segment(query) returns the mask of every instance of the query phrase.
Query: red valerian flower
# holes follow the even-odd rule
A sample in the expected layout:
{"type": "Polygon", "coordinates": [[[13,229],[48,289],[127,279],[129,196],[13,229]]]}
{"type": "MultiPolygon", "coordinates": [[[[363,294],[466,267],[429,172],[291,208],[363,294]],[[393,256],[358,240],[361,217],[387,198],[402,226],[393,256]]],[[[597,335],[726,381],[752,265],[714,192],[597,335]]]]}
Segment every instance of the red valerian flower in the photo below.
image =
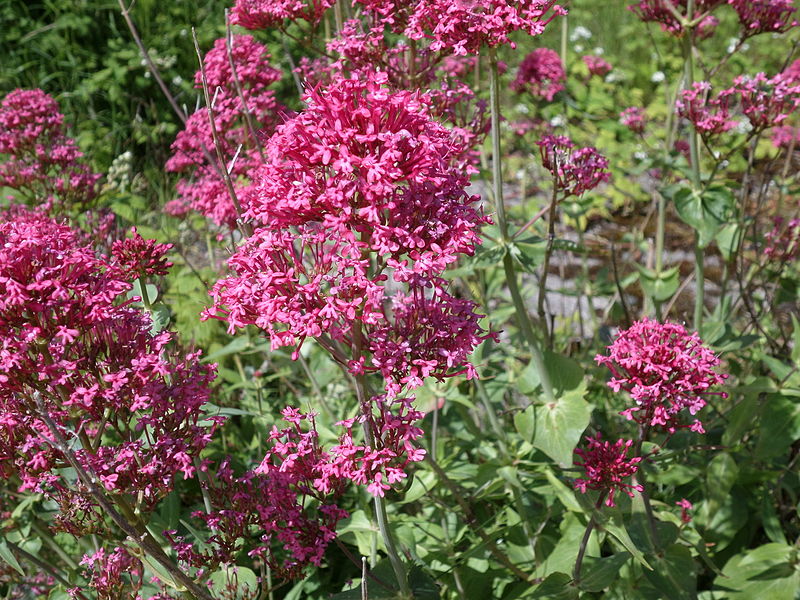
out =
{"type": "Polygon", "coordinates": [[[543,98],[551,102],[555,95],[564,89],[563,83],[567,78],[560,57],[557,52],[547,48],[537,48],[525,57],[519,67],[516,77],[510,87],[517,92],[528,92],[534,96],[543,98]]]}
{"type": "MultiPolygon", "coordinates": [[[[172,145],[173,154],[167,162],[166,170],[187,175],[177,183],[178,198],[167,205],[167,213],[180,217],[190,210],[200,212],[218,225],[236,228],[237,213],[223,180],[221,168],[229,169],[237,196],[244,193],[250,184],[249,174],[260,164],[259,141],[252,136],[269,135],[279,121],[280,108],[270,86],[280,79],[281,73],[270,65],[267,48],[248,35],[235,35],[231,44],[233,61],[236,68],[236,80],[232,71],[224,37],[216,40],[214,46],[203,59],[208,85],[213,98],[213,110],[215,126],[226,163],[223,167],[217,164],[214,141],[207,111],[205,106],[188,117],[184,130],[179,133],[172,145]],[[256,131],[251,131],[247,121],[247,113],[256,131]],[[237,78],[241,92],[241,98],[236,86],[237,78]]],[[[201,88],[201,71],[195,74],[195,86],[201,88]]]]}
{"type": "Polygon", "coordinates": [[[727,0],[734,9],[738,16],[746,37],[768,32],[775,33],[783,33],[800,24],[792,17],[796,11],[792,0],[727,0]]]}
{"type": "Polygon", "coordinates": [[[681,520],[683,523],[687,523],[691,522],[692,518],[691,514],[689,513],[693,508],[693,504],[689,501],[684,498],[676,502],[675,504],[681,508],[681,520]]]}
{"type": "MultiPolygon", "coordinates": [[[[641,0],[636,4],[627,7],[645,22],[656,22],[660,24],[662,30],[677,37],[683,36],[685,32],[682,22],[676,17],[676,13],[685,18],[688,5],[687,0],[641,0]]],[[[710,12],[727,1],[725,0],[696,0],[694,4],[694,12],[692,19],[710,12]]],[[[705,37],[710,34],[709,29],[713,23],[704,19],[697,28],[699,37],[705,37]]]]}
{"type": "MultiPolygon", "coordinates": [[[[718,374],[713,370],[721,363],[711,350],[704,346],[697,333],[689,334],[683,326],[672,323],[662,323],[644,318],[620,333],[612,345],[608,347],[609,355],[596,355],[595,361],[608,367],[613,376],[608,385],[616,392],[623,390],[629,392],[636,405],[621,412],[623,416],[640,424],[673,433],[678,427],[686,427],[680,423],[684,410],[695,416],[706,404],[705,396],[712,395],[726,397],[726,393],[709,391],[714,386],[724,383],[727,376],[718,374]]],[[[699,433],[704,432],[701,422],[696,418],[690,428],[699,433]]]]}
{"type": "Polygon", "coordinates": [[[603,182],[607,182],[611,178],[608,169],[608,160],[592,147],[581,148],[575,149],[574,143],[565,136],[557,136],[547,135],[537,142],[540,148],[543,166],[555,176],[557,189],[565,195],[571,195],[580,196],[603,182]]]}
{"type": "Polygon", "coordinates": [[[176,476],[194,477],[197,460],[222,418],[206,416],[202,406],[208,401],[215,368],[200,363],[198,353],[184,353],[170,347],[170,333],[152,336],[149,316],[133,308],[123,296],[131,287],[88,247],[80,244],[78,235],[70,228],[34,214],[27,218],[0,223],[0,477],[19,476],[22,489],[48,494],[61,505],[61,527],[77,535],[103,521],[92,506],[91,494],[81,481],[65,482],[63,470],[67,451],[60,439],[76,443],[71,451],[76,461],[109,493],[139,497],[143,509],[151,508],[172,489],[176,476]],[[73,508],[87,500],[89,516],[73,522],[73,508]]]}
{"type": "Polygon", "coordinates": [[[66,135],[63,117],[55,100],[40,89],[16,89],[8,94],[0,104],[0,154],[6,155],[0,163],[0,187],[9,187],[19,191],[30,201],[44,202],[48,208],[60,212],[75,206],[84,207],[97,196],[97,183],[101,175],[92,172],[83,160],[83,155],[74,140],[66,135]]]}
{"type": "Polygon", "coordinates": [[[612,69],[612,65],[601,57],[596,55],[586,55],[581,58],[591,75],[601,77],[605,77],[612,69]]]}
{"type": "Polygon", "coordinates": [[[272,29],[283,26],[286,21],[303,20],[316,24],[320,22],[326,10],[335,4],[335,0],[236,0],[232,12],[232,23],[239,25],[249,30],[272,29]]]}
{"type": "Polygon", "coordinates": [[[159,244],[152,240],[147,240],[140,236],[135,227],[130,230],[133,237],[115,241],[111,247],[112,263],[112,268],[119,272],[121,278],[127,281],[132,281],[142,277],[166,275],[172,263],[168,261],[165,256],[168,251],[172,249],[173,244],[159,244]]]}
{"type": "Polygon", "coordinates": [[[643,492],[643,486],[624,483],[623,479],[632,476],[637,472],[641,457],[628,458],[627,454],[634,441],[620,439],[616,442],[602,441],[599,432],[596,437],[586,436],[587,449],[576,448],[575,452],[582,460],[582,462],[575,461],[575,465],[584,469],[585,478],[576,479],[574,483],[575,488],[584,493],[589,489],[598,491],[606,495],[605,504],[610,507],[615,506],[614,498],[615,492],[620,491],[633,498],[633,490],[643,492]]]}
{"type": "Polygon", "coordinates": [[[629,107],[620,114],[620,123],[627,127],[633,132],[639,134],[644,134],[646,123],[646,117],[644,109],[640,107],[629,107]]]}

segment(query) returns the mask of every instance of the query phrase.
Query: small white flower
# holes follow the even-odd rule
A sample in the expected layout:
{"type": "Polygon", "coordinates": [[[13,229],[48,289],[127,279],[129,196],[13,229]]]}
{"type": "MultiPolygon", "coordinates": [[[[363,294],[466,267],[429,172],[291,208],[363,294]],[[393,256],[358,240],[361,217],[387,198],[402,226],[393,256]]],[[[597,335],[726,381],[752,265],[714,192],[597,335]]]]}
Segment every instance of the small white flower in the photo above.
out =
{"type": "Polygon", "coordinates": [[[753,129],[752,125],[748,119],[744,119],[737,122],[735,128],[736,132],[741,134],[745,134],[749,132],[753,129]]]}
{"type": "Polygon", "coordinates": [[[560,127],[565,125],[566,124],[566,120],[564,116],[562,115],[557,115],[551,119],[549,123],[553,127],[560,127]]]}
{"type": "Polygon", "coordinates": [[[640,161],[645,159],[648,155],[643,151],[635,151],[633,155],[635,159],[640,161]]]}
{"type": "Polygon", "coordinates": [[[584,46],[581,44],[577,44],[572,48],[576,51],[574,52],[580,53],[584,51],[584,46]]]}
{"type": "Polygon", "coordinates": [[[529,114],[530,112],[530,108],[527,104],[520,103],[515,106],[515,111],[521,114],[529,114]]]}
{"type": "Polygon", "coordinates": [[[180,75],[176,75],[172,80],[173,85],[178,86],[182,85],[183,79],[180,75]]]}
{"type": "Polygon", "coordinates": [[[604,48],[600,47],[596,47],[593,49],[593,53],[596,55],[600,56],[604,54],[604,48]]]}
{"type": "Polygon", "coordinates": [[[570,35],[569,39],[573,42],[583,39],[587,40],[592,38],[592,34],[590,30],[585,27],[581,26],[576,26],[573,30],[570,35]]]}
{"type": "Polygon", "coordinates": [[[654,83],[660,83],[664,81],[665,79],[665,74],[661,71],[657,71],[652,74],[651,81],[654,83]]]}

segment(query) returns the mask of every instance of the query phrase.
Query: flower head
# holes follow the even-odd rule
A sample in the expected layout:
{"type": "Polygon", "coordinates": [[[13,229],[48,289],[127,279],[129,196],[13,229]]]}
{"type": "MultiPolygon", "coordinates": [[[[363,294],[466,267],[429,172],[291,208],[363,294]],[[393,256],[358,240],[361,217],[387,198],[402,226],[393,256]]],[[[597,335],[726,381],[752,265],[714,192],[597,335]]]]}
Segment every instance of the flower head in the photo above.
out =
{"type": "Polygon", "coordinates": [[[320,22],[326,10],[334,4],[336,0],[236,0],[232,12],[232,22],[250,30],[271,29],[283,26],[286,21],[303,20],[315,24],[320,22]]]}
{"type": "Polygon", "coordinates": [[[555,136],[550,135],[543,137],[538,143],[544,167],[554,175],[558,189],[566,195],[580,196],[600,184],[609,180],[608,160],[592,147],[580,148],[576,149],[573,142],[565,136],[555,136]]]}
{"type": "MultiPolygon", "coordinates": [[[[659,23],[663,31],[677,37],[683,36],[685,32],[683,24],[675,15],[679,15],[685,19],[688,6],[688,0],[639,0],[637,4],[628,6],[629,10],[633,11],[639,18],[646,22],[655,22],[659,23]]],[[[727,0],[697,0],[694,4],[694,13],[691,18],[710,12],[727,0]]],[[[701,23],[696,29],[704,30],[699,35],[703,37],[708,34],[708,29],[712,22],[701,23]]]]}
{"type": "Polygon", "coordinates": [[[744,35],[748,37],[762,33],[783,33],[798,25],[798,21],[793,17],[796,10],[792,0],[728,0],[729,4],[733,7],[739,17],[739,21],[744,29],[744,35]]]}
{"type": "Polygon", "coordinates": [[[172,248],[174,244],[159,244],[152,240],[147,240],[138,234],[135,227],[130,230],[133,237],[115,241],[112,246],[111,253],[113,260],[112,267],[120,273],[121,278],[130,281],[143,277],[152,276],[161,276],[166,275],[172,263],[166,260],[165,255],[172,248]]]}
{"type": "Polygon", "coordinates": [[[519,67],[516,78],[511,84],[511,88],[519,93],[525,91],[552,102],[554,96],[565,88],[563,83],[566,79],[566,75],[558,53],[548,48],[537,48],[525,57],[519,67]]]}
{"type": "Polygon", "coordinates": [[[634,475],[637,471],[641,457],[628,458],[627,454],[633,443],[632,440],[619,440],[613,444],[608,441],[602,441],[599,432],[596,437],[586,436],[587,449],[576,448],[575,453],[582,459],[582,463],[576,460],[575,465],[584,469],[585,478],[576,479],[574,483],[576,489],[586,494],[587,489],[597,490],[606,495],[605,504],[610,507],[615,506],[614,497],[615,492],[621,491],[633,498],[633,490],[642,492],[643,486],[624,483],[623,479],[634,475]]]}
{"type": "Polygon", "coordinates": [[[629,107],[620,114],[620,122],[625,126],[635,133],[639,134],[643,134],[645,130],[646,120],[645,110],[640,107],[629,107]]]}
{"type": "MultiPolygon", "coordinates": [[[[606,365],[613,374],[608,386],[616,392],[623,390],[629,392],[636,405],[622,411],[622,415],[643,425],[671,432],[681,427],[681,416],[685,410],[695,416],[706,404],[705,397],[711,394],[726,395],[722,393],[710,391],[712,387],[723,383],[726,377],[713,371],[720,361],[711,350],[704,346],[697,333],[689,334],[683,326],[672,323],[662,323],[644,318],[620,333],[615,341],[608,349],[609,355],[598,355],[594,358],[598,364],[606,365]]],[[[700,421],[696,418],[691,426],[692,431],[704,432],[700,421]]]]}
{"type": "Polygon", "coordinates": [[[581,57],[591,76],[605,77],[612,69],[612,65],[601,57],[596,55],[586,55],[581,57]]]}

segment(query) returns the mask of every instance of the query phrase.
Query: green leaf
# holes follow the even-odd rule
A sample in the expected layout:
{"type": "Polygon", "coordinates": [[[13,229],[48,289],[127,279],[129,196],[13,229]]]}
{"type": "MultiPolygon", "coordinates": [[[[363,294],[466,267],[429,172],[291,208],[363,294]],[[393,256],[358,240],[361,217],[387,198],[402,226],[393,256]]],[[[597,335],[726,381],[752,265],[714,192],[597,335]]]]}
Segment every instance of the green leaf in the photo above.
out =
{"type": "MultiPolygon", "coordinates": [[[[152,305],[156,301],[159,296],[158,290],[156,286],[151,284],[146,284],[145,288],[147,295],[148,302],[152,305]]],[[[127,297],[130,298],[137,297],[142,298],[142,293],[141,280],[138,279],[132,283],[132,289],[127,293],[127,297]]]]}
{"type": "Polygon", "coordinates": [[[523,598],[535,599],[538,598],[550,600],[573,600],[578,598],[578,589],[572,584],[571,577],[564,573],[557,572],[551,574],[534,590],[532,594],[523,596],[523,598]]]}
{"type": "Polygon", "coordinates": [[[598,558],[587,558],[584,564],[579,584],[581,590],[592,592],[600,592],[612,584],[617,578],[620,569],[631,557],[630,553],[626,552],[620,552],[608,557],[598,558]]]}
{"type": "Polygon", "coordinates": [[[16,558],[8,546],[7,541],[2,541],[0,544],[0,558],[9,565],[22,576],[25,576],[25,572],[23,571],[16,558]]]}
{"type": "Polygon", "coordinates": [[[710,514],[716,513],[722,505],[729,494],[738,477],[738,468],[733,458],[727,453],[720,453],[714,457],[708,465],[706,478],[707,494],[707,502],[706,507],[710,514]]]}
{"type": "Polygon", "coordinates": [[[169,307],[162,303],[158,303],[151,307],[151,316],[152,320],[151,333],[154,335],[166,329],[170,323],[171,315],[169,307]]]}
{"type": "Polygon", "coordinates": [[[662,554],[658,554],[652,557],[653,569],[645,571],[645,577],[652,583],[655,588],[660,590],[664,598],[679,600],[690,600],[696,598],[696,564],[689,549],[679,544],[673,544],[662,554]]]}
{"type": "Polygon", "coordinates": [[[201,359],[204,363],[216,361],[231,354],[238,353],[246,349],[250,344],[250,338],[246,335],[239,335],[234,338],[224,347],[209,354],[201,359]]]}
{"type": "Polygon", "coordinates": [[[525,441],[532,443],[534,439],[535,429],[535,407],[532,405],[514,415],[514,425],[517,432],[525,441]]]}
{"type": "Polygon", "coordinates": [[[582,382],[579,387],[565,393],[555,402],[551,402],[535,407],[535,429],[533,445],[562,466],[566,467],[573,464],[573,452],[588,424],[594,407],[583,399],[586,392],[586,383],[582,382]]]}
{"type": "Polygon", "coordinates": [[[218,594],[224,593],[229,585],[238,592],[235,598],[250,598],[253,592],[257,591],[259,587],[258,579],[255,573],[250,569],[246,567],[229,565],[222,568],[211,575],[210,579],[212,591],[218,594]]]}
{"type": "Polygon", "coordinates": [[[715,185],[702,192],[691,189],[687,183],[681,183],[662,190],[663,195],[672,200],[679,216],[683,221],[695,229],[698,234],[698,244],[700,248],[706,248],[722,228],[732,218],[735,205],[735,198],[729,188],[719,185],[715,185]]]}
{"type": "Polygon", "coordinates": [[[725,261],[731,261],[736,253],[741,242],[741,228],[739,224],[734,222],[726,225],[722,227],[715,237],[718,247],[725,261]]]}
{"type": "Polygon", "coordinates": [[[637,265],[640,275],[639,282],[644,292],[650,297],[659,302],[664,302],[673,296],[679,287],[679,268],[676,266],[658,273],[641,265],[637,265]]]}
{"type": "Polygon", "coordinates": [[[793,401],[789,398],[777,394],[773,394],[768,397],[762,413],[760,427],[760,435],[756,447],[756,459],[765,459],[784,454],[794,442],[800,438],[800,403],[793,401]]]}

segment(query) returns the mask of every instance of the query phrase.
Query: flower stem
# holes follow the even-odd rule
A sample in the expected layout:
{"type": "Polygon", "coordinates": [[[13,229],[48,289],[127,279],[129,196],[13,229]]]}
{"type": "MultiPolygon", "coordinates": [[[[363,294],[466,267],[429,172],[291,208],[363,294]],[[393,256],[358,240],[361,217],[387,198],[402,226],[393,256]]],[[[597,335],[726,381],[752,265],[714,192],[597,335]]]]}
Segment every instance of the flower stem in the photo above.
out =
{"type": "MultiPolygon", "coordinates": [[[[374,496],[374,503],[377,522],[389,559],[400,589],[401,597],[409,599],[413,597],[410,588],[405,568],[397,550],[393,534],[389,525],[385,504],[382,497],[374,496]]],[[[364,429],[365,439],[368,446],[375,448],[376,434],[372,429],[371,407],[365,375],[361,374],[355,377],[357,399],[365,418],[364,423],[364,429]]],[[[361,358],[363,347],[363,338],[361,322],[356,321],[353,326],[353,358],[357,361],[361,358]]]]}
{"type": "MultiPolygon", "coordinates": [[[[492,151],[493,183],[494,196],[498,225],[501,235],[502,243],[507,246],[511,241],[508,232],[508,225],[503,196],[502,179],[501,146],[499,125],[500,119],[499,96],[499,72],[495,48],[489,48],[490,68],[490,100],[492,151]]],[[[555,401],[549,374],[545,368],[544,357],[534,330],[530,316],[518,286],[516,270],[511,254],[507,251],[503,258],[503,265],[509,290],[515,309],[520,328],[528,344],[534,365],[539,375],[546,402],[551,403],[555,401]]]]}
{"type": "MultiPolygon", "coordinates": [[[[594,512],[590,517],[579,547],[578,553],[573,571],[572,578],[575,584],[579,584],[582,564],[591,534],[596,524],[594,512]]],[[[606,493],[601,493],[595,505],[595,510],[600,510],[606,493]]]]}
{"type": "MultiPolygon", "coordinates": [[[[694,245],[695,263],[695,284],[696,288],[693,327],[699,333],[702,326],[704,305],[704,253],[699,244],[699,233],[696,232],[694,245]]],[[[685,34],[683,44],[685,79],[685,89],[691,89],[694,82],[694,36],[692,27],[688,25],[689,30],[685,34]]],[[[689,140],[691,168],[691,184],[694,192],[699,193],[701,186],[698,135],[693,125],[689,133],[689,140]]],[[[688,0],[686,18],[687,22],[691,22],[693,17],[695,0],[688,0]]]]}

